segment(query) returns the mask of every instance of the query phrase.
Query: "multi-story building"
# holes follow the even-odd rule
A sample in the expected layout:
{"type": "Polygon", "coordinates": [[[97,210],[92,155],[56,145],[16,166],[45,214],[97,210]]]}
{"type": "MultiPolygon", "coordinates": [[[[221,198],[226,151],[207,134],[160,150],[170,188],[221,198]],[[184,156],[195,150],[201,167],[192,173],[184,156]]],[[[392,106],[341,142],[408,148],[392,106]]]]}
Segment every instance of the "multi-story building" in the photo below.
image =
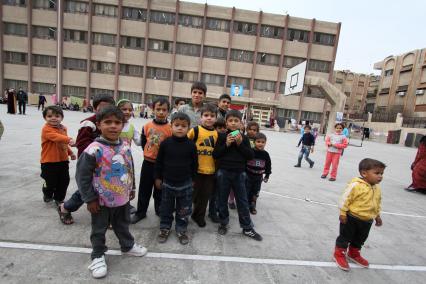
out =
{"type": "Polygon", "coordinates": [[[332,83],[347,96],[345,107],[345,114],[354,116],[363,114],[374,111],[375,99],[377,95],[380,76],[372,74],[361,74],[352,72],[348,70],[339,71],[335,70],[333,76],[332,83]]]}
{"type": "Polygon", "coordinates": [[[89,98],[96,93],[109,93],[118,98],[127,98],[140,103],[150,103],[156,96],[181,97],[189,98],[191,82],[201,80],[208,84],[208,98],[216,98],[223,93],[230,93],[230,84],[243,86],[242,96],[234,97],[233,102],[242,106],[248,106],[254,115],[265,121],[273,110],[281,120],[292,118],[321,122],[327,109],[324,95],[312,88],[307,88],[299,95],[283,96],[287,70],[301,62],[308,60],[307,75],[321,77],[331,81],[340,31],[340,24],[290,16],[178,1],[149,0],[2,0],[0,15],[2,22],[0,29],[0,48],[3,56],[0,65],[2,77],[0,88],[24,86],[31,93],[57,93],[58,97],[73,96],[89,98]]]}
{"type": "Polygon", "coordinates": [[[396,56],[390,56],[379,62],[374,64],[374,68],[381,71],[381,78],[379,86],[379,93],[376,99],[376,111],[383,113],[401,113],[406,117],[426,117],[426,48],[408,52],[404,54],[396,56]]]}

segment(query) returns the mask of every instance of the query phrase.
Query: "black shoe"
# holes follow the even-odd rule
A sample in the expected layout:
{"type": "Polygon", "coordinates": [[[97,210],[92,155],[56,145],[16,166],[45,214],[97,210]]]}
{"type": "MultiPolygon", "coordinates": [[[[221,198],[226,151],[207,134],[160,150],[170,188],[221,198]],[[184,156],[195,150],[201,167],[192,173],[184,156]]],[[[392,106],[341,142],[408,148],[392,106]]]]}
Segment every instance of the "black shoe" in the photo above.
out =
{"type": "Polygon", "coordinates": [[[326,175],[322,175],[321,178],[324,179],[328,176],[326,175]]]}
{"type": "Polygon", "coordinates": [[[243,229],[243,233],[244,235],[249,237],[253,239],[258,241],[262,241],[262,239],[263,239],[261,235],[257,233],[254,229],[243,229]]]}
{"type": "Polygon", "coordinates": [[[225,235],[227,232],[227,226],[225,225],[219,225],[218,229],[218,233],[221,235],[225,235]]]}
{"type": "Polygon", "coordinates": [[[160,243],[165,243],[167,240],[169,236],[170,232],[170,230],[166,229],[161,229],[159,234],[157,238],[157,241],[160,243]]]}
{"type": "Polygon", "coordinates": [[[197,220],[191,216],[191,218],[198,226],[202,228],[206,226],[206,224],[205,220],[197,220]]]}
{"type": "Polygon", "coordinates": [[[230,209],[236,209],[236,207],[235,203],[228,203],[230,209]]]}
{"type": "Polygon", "coordinates": [[[216,215],[211,215],[209,214],[208,216],[213,223],[219,223],[220,221],[219,217],[216,215]]]}
{"type": "Polygon", "coordinates": [[[183,245],[185,245],[189,243],[189,239],[186,233],[187,232],[181,232],[177,233],[178,238],[180,243],[183,245]]]}
{"type": "Polygon", "coordinates": [[[45,195],[43,195],[43,200],[45,203],[49,203],[54,199],[45,195]]]}
{"type": "Polygon", "coordinates": [[[410,186],[411,187],[404,188],[406,191],[411,192],[417,192],[417,189],[410,186]]]}
{"type": "Polygon", "coordinates": [[[145,216],[147,215],[142,215],[142,216],[137,214],[133,214],[132,213],[130,222],[131,224],[135,224],[137,223],[141,220],[147,217],[145,216]]]}
{"type": "Polygon", "coordinates": [[[330,178],[329,181],[336,181],[336,179],[334,178],[330,178]]]}
{"type": "Polygon", "coordinates": [[[300,165],[294,165],[294,167],[299,168],[302,166],[300,165]]]}
{"type": "Polygon", "coordinates": [[[310,164],[310,168],[314,168],[312,167],[314,166],[315,162],[313,162],[310,164]]]}

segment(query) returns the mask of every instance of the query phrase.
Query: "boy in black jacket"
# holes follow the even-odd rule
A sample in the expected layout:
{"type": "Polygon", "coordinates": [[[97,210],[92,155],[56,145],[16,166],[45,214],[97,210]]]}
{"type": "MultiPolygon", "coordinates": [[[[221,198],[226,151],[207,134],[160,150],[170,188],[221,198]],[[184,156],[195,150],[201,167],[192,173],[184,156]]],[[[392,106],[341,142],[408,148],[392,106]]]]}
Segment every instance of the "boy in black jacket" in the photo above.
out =
{"type": "Polygon", "coordinates": [[[247,175],[245,171],[246,167],[247,161],[253,159],[254,155],[247,137],[241,134],[239,130],[241,123],[241,112],[234,110],[230,110],[226,115],[226,120],[227,132],[219,135],[217,143],[213,152],[213,156],[218,162],[217,181],[219,214],[220,224],[218,230],[218,234],[225,235],[227,232],[227,226],[229,222],[228,199],[231,187],[233,189],[236,199],[240,225],[243,229],[243,234],[260,242],[263,238],[253,229],[253,225],[250,216],[246,190],[246,183],[247,175]]]}
{"type": "Polygon", "coordinates": [[[309,154],[314,152],[315,138],[310,132],[311,131],[311,127],[307,124],[304,128],[304,133],[300,140],[299,141],[297,146],[298,148],[302,142],[302,147],[299,154],[298,159],[298,163],[293,167],[301,167],[301,163],[303,156],[305,156],[305,160],[310,164],[311,169],[314,165],[314,161],[313,161],[309,158],[309,154]]]}
{"type": "Polygon", "coordinates": [[[263,133],[257,133],[254,140],[255,147],[253,148],[254,152],[254,158],[248,161],[246,170],[247,174],[247,184],[246,182],[248,200],[251,214],[257,214],[256,206],[256,202],[260,191],[262,182],[268,182],[271,171],[271,160],[268,152],[264,150],[267,138],[263,133]]]}

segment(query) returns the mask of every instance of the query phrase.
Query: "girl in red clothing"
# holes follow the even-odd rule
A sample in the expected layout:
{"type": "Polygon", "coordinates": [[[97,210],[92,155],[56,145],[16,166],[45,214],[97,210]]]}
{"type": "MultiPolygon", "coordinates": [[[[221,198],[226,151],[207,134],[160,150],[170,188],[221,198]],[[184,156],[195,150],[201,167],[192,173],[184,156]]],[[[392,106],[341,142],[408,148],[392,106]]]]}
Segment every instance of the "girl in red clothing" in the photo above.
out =
{"type": "Polygon", "coordinates": [[[411,166],[412,172],[412,183],[406,190],[411,192],[420,191],[426,194],[426,136],[423,136],[420,141],[416,157],[414,161],[411,166]]]}
{"type": "Polygon", "coordinates": [[[330,181],[335,181],[336,179],[339,162],[342,150],[347,147],[348,143],[346,136],[342,134],[344,127],[343,123],[336,123],[335,126],[335,133],[331,134],[326,137],[327,153],[324,169],[321,178],[325,179],[329,172],[331,165],[332,167],[330,181]]]}

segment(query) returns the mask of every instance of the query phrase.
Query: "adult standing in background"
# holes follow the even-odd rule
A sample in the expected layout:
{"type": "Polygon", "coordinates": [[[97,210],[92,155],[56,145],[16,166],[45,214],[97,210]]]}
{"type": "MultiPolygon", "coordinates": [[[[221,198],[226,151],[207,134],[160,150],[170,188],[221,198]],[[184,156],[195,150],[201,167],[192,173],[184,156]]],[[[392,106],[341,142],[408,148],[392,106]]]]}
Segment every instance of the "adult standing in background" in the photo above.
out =
{"type": "Polygon", "coordinates": [[[26,107],[27,102],[28,104],[28,96],[26,92],[24,91],[23,90],[21,86],[17,94],[17,99],[19,107],[19,114],[21,114],[25,115],[26,107]]]}
{"type": "Polygon", "coordinates": [[[15,90],[13,89],[9,89],[7,95],[7,101],[8,109],[7,113],[12,114],[16,114],[16,99],[15,90]]]}

